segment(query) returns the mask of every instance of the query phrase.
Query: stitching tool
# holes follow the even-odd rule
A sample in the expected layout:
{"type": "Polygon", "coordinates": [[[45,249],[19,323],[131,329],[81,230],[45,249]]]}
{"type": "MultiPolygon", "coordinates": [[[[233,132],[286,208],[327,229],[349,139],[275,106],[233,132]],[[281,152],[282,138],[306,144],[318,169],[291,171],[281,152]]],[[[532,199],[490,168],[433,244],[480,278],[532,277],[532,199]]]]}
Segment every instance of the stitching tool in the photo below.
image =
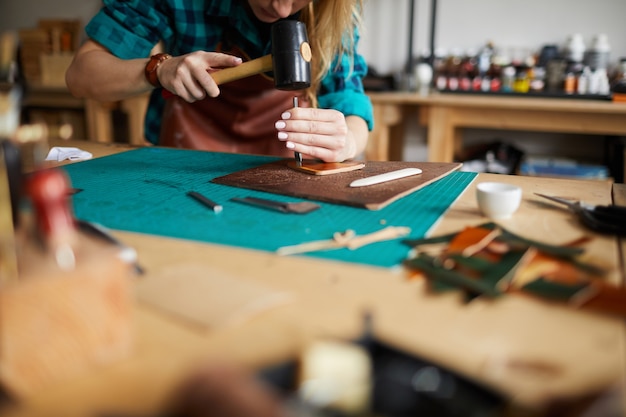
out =
{"type": "MultiPolygon", "coordinates": [[[[301,153],[296,151],[294,154],[296,162],[296,166],[299,167],[303,166],[302,165],[303,159],[301,153]]],[[[298,98],[299,97],[295,96],[293,98],[293,104],[294,108],[297,108],[299,105],[298,98]]]]}
{"type": "Polygon", "coordinates": [[[626,207],[611,205],[592,205],[582,202],[558,197],[535,193],[536,195],[566,206],[570,210],[576,214],[584,225],[597,232],[609,234],[616,234],[622,236],[626,236],[626,207]]]}
{"type": "Polygon", "coordinates": [[[120,247],[121,251],[118,257],[124,261],[132,265],[136,274],[139,275],[143,275],[145,271],[138,263],[138,256],[136,251],[134,248],[130,247],[112,235],[112,233],[105,227],[100,224],[86,221],[80,219],[76,219],[76,225],[81,232],[91,235],[113,245],[120,247]]]}
{"type": "Polygon", "coordinates": [[[310,202],[283,202],[260,198],[252,197],[245,197],[243,198],[231,198],[231,201],[233,201],[255,206],[285,213],[305,214],[320,208],[320,205],[310,202]]]}
{"type": "Polygon", "coordinates": [[[191,192],[187,192],[187,195],[193,198],[205,206],[212,210],[216,214],[220,213],[223,209],[223,207],[217,203],[211,200],[203,195],[199,193],[194,191],[189,191],[191,192]]]}

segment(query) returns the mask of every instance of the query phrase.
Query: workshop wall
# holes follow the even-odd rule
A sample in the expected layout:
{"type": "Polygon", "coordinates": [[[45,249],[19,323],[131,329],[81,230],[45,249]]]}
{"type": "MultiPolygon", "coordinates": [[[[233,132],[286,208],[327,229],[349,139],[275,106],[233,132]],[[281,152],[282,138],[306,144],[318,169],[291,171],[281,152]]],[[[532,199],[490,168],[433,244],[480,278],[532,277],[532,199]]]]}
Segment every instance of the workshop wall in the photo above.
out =
{"type": "Polygon", "coordinates": [[[101,4],[100,0],[56,0],[52,1],[48,0],[26,0],[14,1],[4,0],[0,2],[0,30],[15,30],[36,27],[39,19],[78,19],[85,23],[96,13],[101,4]]]}
{"type": "MultiPolygon", "coordinates": [[[[444,55],[453,51],[476,51],[488,41],[494,42],[495,46],[517,52],[537,51],[545,44],[564,45],[569,34],[580,33],[588,46],[596,34],[605,33],[608,37],[611,47],[611,61],[614,65],[621,58],[626,58],[626,0],[529,0],[522,2],[511,0],[438,0],[435,40],[436,53],[444,55]]],[[[385,75],[397,74],[404,71],[408,56],[409,10],[410,0],[366,0],[365,17],[365,27],[361,38],[360,51],[372,68],[385,75]]],[[[603,140],[595,141],[580,135],[575,135],[467,129],[463,140],[469,144],[501,138],[535,155],[554,155],[600,163],[603,156],[603,140]]],[[[431,0],[415,0],[413,48],[415,56],[430,53],[430,36],[431,0]]],[[[404,160],[426,160],[425,130],[419,127],[415,119],[407,119],[406,124],[407,135],[404,160]]]]}
{"type": "MultiPolygon", "coordinates": [[[[456,49],[464,52],[470,49],[476,51],[488,41],[493,41],[498,48],[522,48],[537,51],[546,43],[564,45],[568,36],[575,33],[580,33],[588,45],[598,33],[607,33],[612,49],[612,61],[626,56],[626,0],[527,0],[523,2],[511,0],[438,0],[435,45],[442,54],[456,49]]],[[[361,41],[361,52],[372,66],[382,73],[390,73],[402,70],[408,55],[409,0],[365,0],[365,28],[361,41]]],[[[431,0],[415,0],[414,29],[414,54],[429,53],[430,33],[431,0]]]]}

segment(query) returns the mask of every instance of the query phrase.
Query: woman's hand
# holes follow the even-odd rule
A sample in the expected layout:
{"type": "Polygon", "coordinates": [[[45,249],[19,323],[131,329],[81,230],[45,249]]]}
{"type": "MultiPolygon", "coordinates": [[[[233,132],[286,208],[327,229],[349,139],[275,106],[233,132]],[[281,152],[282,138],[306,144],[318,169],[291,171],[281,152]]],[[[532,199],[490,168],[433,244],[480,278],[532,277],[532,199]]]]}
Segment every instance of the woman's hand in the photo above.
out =
{"type": "MultiPolygon", "coordinates": [[[[88,39],[79,49],[66,73],[66,80],[68,87],[73,95],[80,98],[89,98],[101,101],[118,101],[150,91],[154,88],[145,78],[144,69],[148,61],[147,58],[124,60],[116,57],[101,45],[88,39]]],[[[196,101],[208,96],[214,97],[219,95],[219,88],[209,73],[224,68],[236,66],[242,63],[241,58],[222,53],[198,51],[186,55],[165,59],[157,69],[157,76],[162,86],[171,92],[190,102],[196,101]]],[[[163,51],[158,44],[152,51],[152,54],[163,51]]]]}
{"type": "Polygon", "coordinates": [[[205,98],[206,96],[215,97],[219,95],[219,88],[209,73],[224,68],[236,66],[242,63],[242,59],[231,55],[221,53],[197,51],[192,53],[168,59],[162,62],[157,71],[157,75],[161,84],[165,89],[191,103],[205,98]]]}
{"type": "Polygon", "coordinates": [[[340,162],[357,157],[364,150],[368,134],[367,126],[364,120],[356,116],[345,117],[340,111],[330,109],[302,108],[292,109],[283,113],[280,120],[276,122],[275,126],[278,131],[278,139],[285,142],[287,148],[291,149],[295,152],[299,152],[313,158],[328,162],[340,162]]]}

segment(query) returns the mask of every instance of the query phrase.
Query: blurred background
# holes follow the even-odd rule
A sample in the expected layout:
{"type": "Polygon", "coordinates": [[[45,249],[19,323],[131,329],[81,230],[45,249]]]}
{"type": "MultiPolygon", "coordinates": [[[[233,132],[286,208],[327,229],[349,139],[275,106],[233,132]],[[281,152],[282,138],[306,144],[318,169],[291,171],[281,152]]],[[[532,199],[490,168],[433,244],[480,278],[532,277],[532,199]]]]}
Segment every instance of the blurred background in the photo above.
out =
{"type": "MultiPolygon", "coordinates": [[[[487,44],[491,43],[496,54],[515,59],[523,59],[536,54],[547,44],[565,48],[572,35],[577,35],[589,49],[595,37],[604,34],[610,47],[609,62],[611,71],[615,71],[621,59],[626,57],[626,0],[527,0],[523,2],[511,0],[438,0],[437,4],[434,37],[435,55],[443,59],[450,56],[478,55],[487,44]]],[[[422,58],[430,56],[432,0],[366,0],[364,26],[359,50],[365,57],[373,74],[398,80],[407,69],[410,57],[416,63],[422,58]]],[[[601,162],[604,154],[601,137],[596,141],[573,134],[504,131],[465,129],[464,144],[469,147],[483,143],[503,142],[531,155],[551,155],[594,163],[601,162]]],[[[57,0],[53,2],[43,2],[39,0],[22,0],[18,2],[3,1],[0,7],[0,30],[21,30],[36,27],[41,19],[78,20],[83,26],[101,5],[100,0],[57,0]]],[[[425,128],[419,127],[417,121],[410,117],[405,120],[405,143],[403,160],[422,161],[427,159],[425,128]]],[[[401,82],[396,82],[396,88],[401,88],[401,82]]]]}

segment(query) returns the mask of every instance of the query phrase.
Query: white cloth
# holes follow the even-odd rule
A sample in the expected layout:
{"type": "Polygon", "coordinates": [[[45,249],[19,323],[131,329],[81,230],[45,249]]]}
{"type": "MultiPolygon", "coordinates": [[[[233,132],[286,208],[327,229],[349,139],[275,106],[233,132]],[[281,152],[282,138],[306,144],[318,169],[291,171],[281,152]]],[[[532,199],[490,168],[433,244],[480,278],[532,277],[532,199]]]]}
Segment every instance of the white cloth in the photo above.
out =
{"type": "Polygon", "coordinates": [[[80,149],[75,147],[54,147],[50,149],[50,150],[46,158],[47,161],[61,161],[65,160],[76,161],[91,159],[93,155],[89,152],[80,149]]]}

